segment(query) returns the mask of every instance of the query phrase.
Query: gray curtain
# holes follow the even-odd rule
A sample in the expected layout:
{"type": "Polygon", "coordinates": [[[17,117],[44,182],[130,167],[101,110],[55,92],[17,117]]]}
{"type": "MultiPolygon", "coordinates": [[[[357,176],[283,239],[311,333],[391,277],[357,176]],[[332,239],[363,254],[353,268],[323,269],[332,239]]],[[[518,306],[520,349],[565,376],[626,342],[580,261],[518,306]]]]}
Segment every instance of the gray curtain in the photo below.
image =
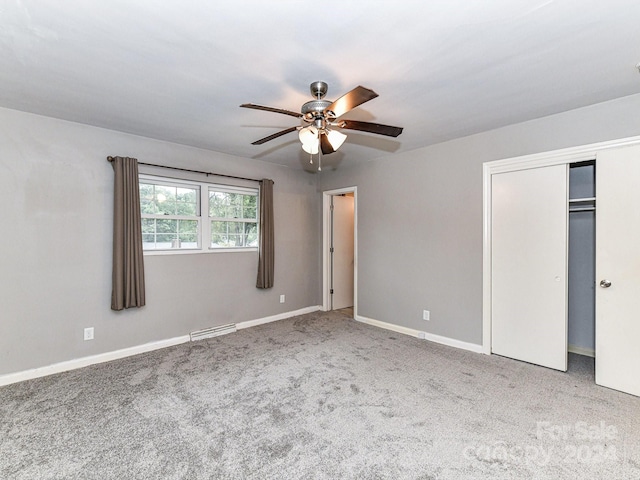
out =
{"type": "Polygon", "coordinates": [[[259,200],[260,206],[260,240],[258,270],[257,282],[256,287],[262,289],[272,288],[274,284],[274,225],[273,202],[273,181],[268,179],[264,179],[260,181],[260,196],[259,200]]]}
{"type": "Polygon", "coordinates": [[[124,157],[108,157],[114,170],[114,203],[113,246],[112,294],[111,309],[121,310],[133,307],[141,307],[145,305],[145,287],[140,208],[138,170],[138,163],[136,159],[124,157]]]}

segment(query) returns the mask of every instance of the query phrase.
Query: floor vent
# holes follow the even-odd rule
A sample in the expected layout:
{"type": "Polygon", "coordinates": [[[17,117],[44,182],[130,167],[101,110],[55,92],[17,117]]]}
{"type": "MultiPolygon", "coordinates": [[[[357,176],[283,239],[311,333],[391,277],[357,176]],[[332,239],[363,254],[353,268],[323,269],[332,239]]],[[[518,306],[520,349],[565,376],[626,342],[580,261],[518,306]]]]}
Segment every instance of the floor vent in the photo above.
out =
{"type": "Polygon", "coordinates": [[[226,334],[236,332],[236,324],[229,324],[216,327],[213,327],[193,332],[190,333],[190,340],[193,341],[209,338],[226,334]]]}

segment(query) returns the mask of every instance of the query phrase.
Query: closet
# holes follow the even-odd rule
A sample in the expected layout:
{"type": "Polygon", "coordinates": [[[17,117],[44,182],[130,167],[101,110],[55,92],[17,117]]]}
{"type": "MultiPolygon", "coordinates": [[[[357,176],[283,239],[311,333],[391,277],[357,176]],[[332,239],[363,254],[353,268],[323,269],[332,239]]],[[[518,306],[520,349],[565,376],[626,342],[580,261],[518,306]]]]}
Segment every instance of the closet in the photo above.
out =
{"type": "Polygon", "coordinates": [[[568,351],[593,357],[595,353],[595,223],[596,217],[595,160],[570,164],[569,169],[569,183],[568,266],[568,351]]]}
{"type": "Polygon", "coordinates": [[[485,164],[485,254],[484,333],[485,351],[563,371],[567,370],[567,351],[596,356],[596,383],[636,395],[640,394],[640,294],[640,209],[634,207],[640,203],[640,140],[629,146],[607,144],[485,164]]]}

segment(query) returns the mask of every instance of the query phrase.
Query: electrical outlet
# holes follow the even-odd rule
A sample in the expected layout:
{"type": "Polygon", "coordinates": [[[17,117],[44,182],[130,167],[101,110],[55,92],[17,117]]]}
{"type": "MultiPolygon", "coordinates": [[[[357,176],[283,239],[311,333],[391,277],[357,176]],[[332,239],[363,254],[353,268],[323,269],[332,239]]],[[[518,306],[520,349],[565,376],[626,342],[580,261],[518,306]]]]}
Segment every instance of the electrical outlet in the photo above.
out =
{"type": "Polygon", "coordinates": [[[430,311],[426,310],[423,310],[423,320],[428,321],[430,321],[430,311]]]}
{"type": "Polygon", "coordinates": [[[285,303],[285,295],[283,294],[281,295],[280,296],[280,303],[285,303]]]}
{"type": "Polygon", "coordinates": [[[89,327],[84,329],[84,339],[85,341],[94,339],[94,327],[89,327]]]}

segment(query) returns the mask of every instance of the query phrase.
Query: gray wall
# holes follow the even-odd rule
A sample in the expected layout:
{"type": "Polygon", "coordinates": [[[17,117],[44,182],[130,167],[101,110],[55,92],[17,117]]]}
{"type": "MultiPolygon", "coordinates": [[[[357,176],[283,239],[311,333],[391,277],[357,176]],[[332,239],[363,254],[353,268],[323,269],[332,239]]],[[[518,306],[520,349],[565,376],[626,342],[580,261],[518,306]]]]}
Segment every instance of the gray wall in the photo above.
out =
{"type": "Polygon", "coordinates": [[[0,108],[0,201],[3,209],[0,242],[0,375],[178,336],[203,327],[255,319],[320,303],[321,191],[357,185],[359,217],[359,315],[474,343],[481,343],[482,313],[482,162],[640,134],[640,94],[613,101],[452,141],[349,168],[346,160],[336,172],[325,169],[319,177],[298,170],[0,108]],[[118,313],[110,311],[112,171],[105,157],[109,155],[129,155],[148,162],[274,180],[277,236],[275,289],[264,292],[255,289],[256,253],[240,253],[145,257],[147,280],[147,307],[118,313]],[[83,327],[95,326],[96,340],[82,341],[83,327]],[[421,321],[422,309],[431,309],[431,322],[421,321]],[[278,304],[279,294],[287,295],[287,304],[278,304]]]}
{"type": "Polygon", "coordinates": [[[363,316],[480,345],[482,338],[482,162],[633,136],[640,135],[640,94],[616,100],[491,131],[409,152],[359,166],[323,172],[319,184],[320,191],[352,186],[358,186],[358,314],[363,316]],[[431,322],[421,321],[422,309],[431,310],[431,322]]]}
{"type": "Polygon", "coordinates": [[[0,108],[0,197],[2,228],[0,239],[0,286],[1,308],[0,335],[0,375],[183,335],[200,328],[260,318],[319,304],[320,282],[318,271],[320,244],[316,176],[303,171],[139,137],[0,108]],[[267,291],[256,290],[257,252],[146,256],[147,307],[117,313],[110,310],[110,300],[113,170],[105,158],[109,155],[133,156],[144,162],[258,178],[267,177],[275,181],[274,191],[276,234],[275,288],[267,291]],[[95,326],[95,340],[83,342],[83,328],[95,326]],[[286,304],[279,304],[279,294],[286,294],[286,304]]]}

